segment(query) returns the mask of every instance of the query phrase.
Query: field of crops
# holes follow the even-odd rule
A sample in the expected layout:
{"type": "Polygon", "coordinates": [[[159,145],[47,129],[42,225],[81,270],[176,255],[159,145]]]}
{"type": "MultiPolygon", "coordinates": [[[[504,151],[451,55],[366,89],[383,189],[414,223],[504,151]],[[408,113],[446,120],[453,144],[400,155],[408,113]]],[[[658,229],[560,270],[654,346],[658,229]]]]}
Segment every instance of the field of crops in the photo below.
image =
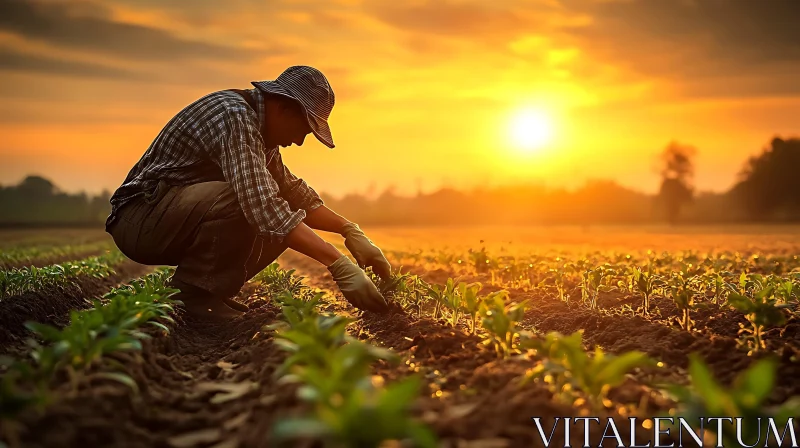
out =
{"type": "MultiPolygon", "coordinates": [[[[357,312],[341,297],[324,266],[290,251],[246,285],[238,297],[251,308],[242,318],[228,324],[202,325],[183,319],[164,282],[171,271],[143,267],[124,259],[105,239],[22,239],[15,245],[3,240],[0,301],[2,376],[0,387],[0,440],[12,447],[88,446],[243,447],[292,446],[368,447],[377,446],[520,447],[566,445],[615,446],[646,445],[661,426],[660,446],[678,445],[677,430],[655,417],[685,417],[689,423],[710,417],[746,417],[741,423],[712,425],[700,436],[709,447],[724,437],[724,446],[778,446],[776,435],[789,447],[800,411],[800,231],[791,227],[743,228],[596,228],[366,229],[395,267],[395,278],[376,283],[395,306],[389,315],[357,312]],[[562,419],[583,417],[601,420],[565,425],[562,419]]],[[[682,446],[698,446],[685,432],[682,446]]]]}

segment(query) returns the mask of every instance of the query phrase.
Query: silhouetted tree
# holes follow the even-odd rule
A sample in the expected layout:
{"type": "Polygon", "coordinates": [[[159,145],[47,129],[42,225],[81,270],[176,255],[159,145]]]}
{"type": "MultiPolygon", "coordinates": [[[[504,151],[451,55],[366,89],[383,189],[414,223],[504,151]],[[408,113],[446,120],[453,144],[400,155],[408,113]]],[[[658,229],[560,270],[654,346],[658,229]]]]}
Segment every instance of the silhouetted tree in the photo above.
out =
{"type": "Polygon", "coordinates": [[[52,197],[57,191],[57,190],[52,182],[40,176],[32,175],[26,177],[17,187],[18,192],[24,196],[26,196],[34,200],[52,197]]]}
{"type": "Polygon", "coordinates": [[[696,154],[696,149],[690,146],[682,145],[674,141],[669,143],[660,156],[661,164],[660,172],[662,180],[657,198],[665,209],[668,221],[674,225],[677,221],[682,207],[692,201],[694,190],[693,182],[694,174],[694,167],[693,158],[696,154]]]}
{"type": "Polygon", "coordinates": [[[739,174],[739,181],[731,193],[742,203],[751,219],[758,220],[778,219],[783,220],[795,220],[800,218],[800,153],[800,139],[796,138],[785,140],[776,136],[759,156],[750,157],[739,174]]]}

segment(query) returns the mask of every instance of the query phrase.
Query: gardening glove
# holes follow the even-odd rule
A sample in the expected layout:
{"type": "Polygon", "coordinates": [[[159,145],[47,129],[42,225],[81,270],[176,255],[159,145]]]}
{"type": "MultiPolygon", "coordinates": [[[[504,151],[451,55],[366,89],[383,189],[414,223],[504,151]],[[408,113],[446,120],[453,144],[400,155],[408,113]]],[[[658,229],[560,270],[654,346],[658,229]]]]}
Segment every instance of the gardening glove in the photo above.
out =
{"type": "Polygon", "coordinates": [[[375,285],[361,268],[352,262],[346,255],[342,255],[340,258],[327,267],[337,285],[347,301],[359,309],[377,312],[384,312],[388,310],[388,305],[383,297],[380,293],[375,285]]]}
{"type": "Polygon", "coordinates": [[[348,223],[343,228],[341,233],[345,238],[345,245],[357,261],[358,265],[365,269],[367,267],[372,267],[374,273],[378,275],[382,280],[386,281],[390,279],[391,270],[391,266],[380,249],[367,237],[357,224],[353,223],[348,223]]]}

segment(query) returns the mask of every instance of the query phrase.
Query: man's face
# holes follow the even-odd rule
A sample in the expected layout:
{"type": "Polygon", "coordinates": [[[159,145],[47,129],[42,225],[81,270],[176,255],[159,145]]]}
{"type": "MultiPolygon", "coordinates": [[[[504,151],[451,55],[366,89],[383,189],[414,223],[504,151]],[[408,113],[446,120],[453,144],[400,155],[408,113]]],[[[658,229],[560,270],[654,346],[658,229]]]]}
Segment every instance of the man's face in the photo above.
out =
{"type": "Polygon", "coordinates": [[[304,142],[305,137],[313,131],[307,121],[302,107],[296,101],[282,101],[268,107],[266,128],[267,136],[271,147],[276,145],[286,147],[293,145],[301,146],[304,142]]]}

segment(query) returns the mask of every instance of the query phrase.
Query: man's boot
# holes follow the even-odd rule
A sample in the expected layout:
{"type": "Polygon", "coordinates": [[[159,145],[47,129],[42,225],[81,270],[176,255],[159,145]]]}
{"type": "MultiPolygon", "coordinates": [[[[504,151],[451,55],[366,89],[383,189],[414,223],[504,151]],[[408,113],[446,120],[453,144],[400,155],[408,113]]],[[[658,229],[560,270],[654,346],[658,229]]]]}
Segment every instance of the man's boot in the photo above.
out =
{"type": "Polygon", "coordinates": [[[227,305],[222,298],[216,297],[209,294],[198,294],[190,292],[180,292],[173,297],[173,299],[182,301],[184,305],[183,307],[187,316],[197,320],[221,322],[232,320],[244,314],[243,312],[235,310],[227,305]]]}
{"type": "Polygon", "coordinates": [[[225,299],[213,295],[208,291],[170,279],[167,283],[167,286],[181,290],[171,298],[174,300],[180,300],[187,315],[194,319],[206,321],[215,321],[219,322],[228,321],[245,314],[229,306],[225,303],[225,299]]]}
{"type": "Polygon", "coordinates": [[[249,311],[249,307],[245,304],[236,300],[233,298],[227,298],[223,299],[223,301],[226,305],[233,309],[241,312],[245,312],[249,311]]]}

